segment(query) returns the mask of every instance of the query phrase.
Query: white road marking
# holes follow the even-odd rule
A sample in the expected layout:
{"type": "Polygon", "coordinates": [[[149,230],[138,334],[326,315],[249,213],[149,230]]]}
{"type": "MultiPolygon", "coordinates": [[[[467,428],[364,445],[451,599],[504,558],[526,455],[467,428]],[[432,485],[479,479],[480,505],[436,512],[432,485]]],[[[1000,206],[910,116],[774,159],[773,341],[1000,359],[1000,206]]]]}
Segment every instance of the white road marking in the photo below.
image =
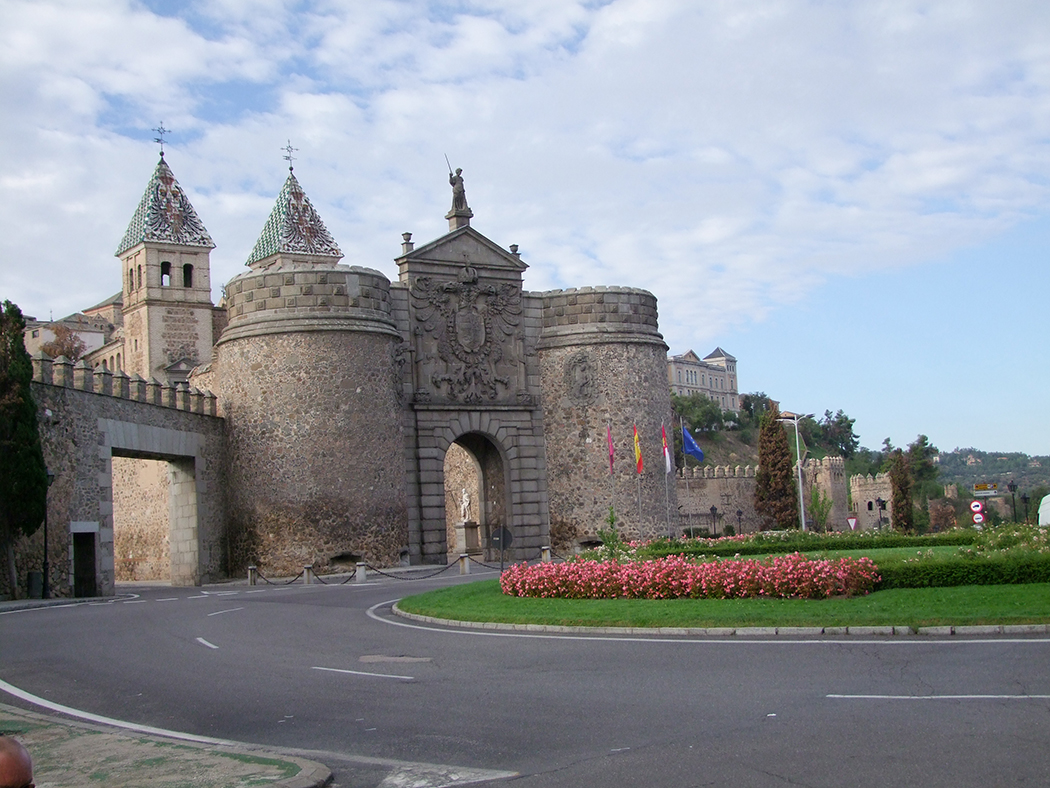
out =
{"type": "Polygon", "coordinates": [[[311,668],[316,670],[356,675],[362,676],[383,678],[405,680],[414,680],[414,677],[388,674],[382,674],[342,669],[315,666],[311,668]]]}
{"type": "Polygon", "coordinates": [[[140,599],[135,599],[137,600],[131,600],[125,601],[121,604],[137,604],[146,602],[148,600],[140,599]]]}
{"type": "Polygon", "coordinates": [[[1050,695],[922,695],[901,695],[827,694],[826,698],[837,699],[867,699],[890,700],[1046,700],[1050,699],[1050,695]]]}
{"type": "Polygon", "coordinates": [[[177,597],[173,597],[171,598],[162,598],[154,601],[161,602],[173,601],[177,601],[180,599],[177,597]]]}
{"type": "Polygon", "coordinates": [[[250,590],[243,593],[247,594],[262,593],[266,591],[266,589],[258,589],[254,590],[250,590]]]}
{"type": "Polygon", "coordinates": [[[242,606],[237,608],[229,609],[218,611],[211,613],[207,614],[208,617],[219,615],[225,613],[238,611],[244,609],[242,606]]]}
{"type": "Polygon", "coordinates": [[[186,598],[189,599],[196,599],[207,598],[210,596],[207,594],[203,594],[201,595],[193,596],[186,598]]]}
{"type": "Polygon", "coordinates": [[[215,645],[200,637],[196,638],[196,640],[203,645],[212,649],[218,649],[219,647],[215,645]]]}

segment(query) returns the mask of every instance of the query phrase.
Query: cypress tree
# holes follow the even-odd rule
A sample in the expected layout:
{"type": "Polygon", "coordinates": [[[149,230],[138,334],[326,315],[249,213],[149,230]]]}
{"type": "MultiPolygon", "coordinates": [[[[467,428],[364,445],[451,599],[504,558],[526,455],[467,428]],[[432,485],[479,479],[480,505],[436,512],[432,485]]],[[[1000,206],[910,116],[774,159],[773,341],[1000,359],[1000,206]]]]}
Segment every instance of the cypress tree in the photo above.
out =
{"type": "Polygon", "coordinates": [[[0,548],[6,556],[7,582],[12,598],[18,598],[18,587],[14,548],[18,536],[31,536],[42,524],[46,504],[47,484],[46,470],[39,435],[36,405],[31,395],[32,362],[24,346],[25,321],[18,307],[6,300],[0,318],[0,548]]]}
{"type": "Polygon", "coordinates": [[[909,457],[900,449],[893,451],[889,473],[891,485],[891,524],[894,529],[900,531],[911,531],[913,527],[912,494],[912,483],[909,457]]]}
{"type": "Polygon", "coordinates": [[[762,415],[759,439],[759,469],[756,475],[755,510],[764,521],[763,530],[773,526],[782,529],[799,527],[797,493],[793,479],[793,465],[788,441],[783,425],[777,420],[780,416],[778,408],[771,403],[769,409],[762,415]]]}

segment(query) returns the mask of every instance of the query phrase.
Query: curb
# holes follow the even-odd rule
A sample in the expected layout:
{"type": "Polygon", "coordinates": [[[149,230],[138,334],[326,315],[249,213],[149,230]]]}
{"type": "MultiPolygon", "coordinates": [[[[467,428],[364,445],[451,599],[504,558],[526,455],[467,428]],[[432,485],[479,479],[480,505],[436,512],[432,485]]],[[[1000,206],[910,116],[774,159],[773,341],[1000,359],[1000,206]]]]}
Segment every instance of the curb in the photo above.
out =
{"type": "Polygon", "coordinates": [[[1050,624],[935,626],[925,627],[897,626],[763,627],[719,627],[703,628],[681,627],[598,627],[459,621],[405,612],[395,602],[391,609],[396,616],[423,623],[459,628],[502,631],[561,634],[647,635],[727,637],[763,637],[786,636],[798,637],[837,636],[867,636],[890,637],[896,636],[1011,635],[1040,635],[1050,633],[1050,624]]]}

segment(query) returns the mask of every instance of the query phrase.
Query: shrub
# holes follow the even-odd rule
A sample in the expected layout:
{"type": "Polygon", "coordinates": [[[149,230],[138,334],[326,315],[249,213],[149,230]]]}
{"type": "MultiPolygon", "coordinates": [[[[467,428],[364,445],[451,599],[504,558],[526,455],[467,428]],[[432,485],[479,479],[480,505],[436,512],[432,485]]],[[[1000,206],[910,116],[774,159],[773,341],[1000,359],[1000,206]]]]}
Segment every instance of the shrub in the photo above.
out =
{"type": "Polygon", "coordinates": [[[970,585],[997,585],[1050,582],[1050,554],[1035,553],[976,557],[963,555],[946,559],[910,561],[878,568],[882,578],[877,589],[939,587],[970,585]]]}
{"type": "Polygon", "coordinates": [[[742,598],[746,597],[799,598],[821,598],[869,593],[880,579],[877,569],[871,559],[810,560],[800,553],[763,560],[749,559],[697,563],[680,556],[669,556],[659,559],[625,562],[580,559],[563,563],[517,564],[506,570],[499,580],[503,593],[514,596],[582,599],[631,598],[665,599],[678,598],[742,598]]]}

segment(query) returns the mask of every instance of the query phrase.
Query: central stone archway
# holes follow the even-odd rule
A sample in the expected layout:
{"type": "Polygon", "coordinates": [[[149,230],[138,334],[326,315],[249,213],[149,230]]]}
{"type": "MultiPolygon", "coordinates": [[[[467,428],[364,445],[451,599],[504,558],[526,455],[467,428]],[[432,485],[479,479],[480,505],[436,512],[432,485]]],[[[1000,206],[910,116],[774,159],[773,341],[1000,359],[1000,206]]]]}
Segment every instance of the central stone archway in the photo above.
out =
{"type": "Polygon", "coordinates": [[[501,527],[508,526],[505,464],[499,448],[482,433],[470,433],[460,437],[448,448],[443,465],[446,515],[446,537],[450,561],[464,552],[481,560],[499,560],[499,553],[489,547],[492,533],[501,527]]]}

